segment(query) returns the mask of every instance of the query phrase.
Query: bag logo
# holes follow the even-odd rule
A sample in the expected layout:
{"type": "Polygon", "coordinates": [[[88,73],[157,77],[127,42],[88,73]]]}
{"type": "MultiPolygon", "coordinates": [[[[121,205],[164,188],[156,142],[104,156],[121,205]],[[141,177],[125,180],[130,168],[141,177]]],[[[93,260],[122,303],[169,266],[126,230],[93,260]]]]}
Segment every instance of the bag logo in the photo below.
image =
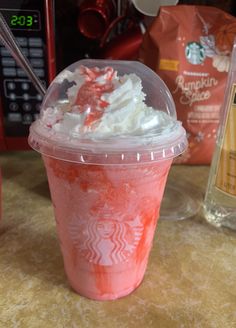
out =
{"type": "Polygon", "coordinates": [[[186,47],[185,50],[185,55],[189,63],[196,65],[203,63],[206,57],[205,51],[203,46],[200,43],[196,42],[189,42],[186,47]]]}

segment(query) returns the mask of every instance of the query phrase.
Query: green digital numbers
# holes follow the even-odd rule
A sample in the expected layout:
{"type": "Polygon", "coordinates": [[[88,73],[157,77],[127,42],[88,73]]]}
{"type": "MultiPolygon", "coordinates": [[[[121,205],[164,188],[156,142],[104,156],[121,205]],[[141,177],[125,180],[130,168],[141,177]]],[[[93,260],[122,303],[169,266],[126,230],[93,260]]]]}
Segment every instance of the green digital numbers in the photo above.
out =
{"type": "Polygon", "coordinates": [[[11,21],[10,22],[11,26],[16,26],[17,24],[18,16],[14,15],[11,16],[11,21]]]}
{"type": "Polygon", "coordinates": [[[33,24],[33,16],[27,16],[26,21],[26,26],[31,27],[33,24]]]}
{"type": "Polygon", "coordinates": [[[33,24],[33,16],[29,15],[19,15],[21,16],[16,15],[12,15],[10,21],[11,26],[17,27],[15,26],[24,27],[31,27],[33,24]]]}

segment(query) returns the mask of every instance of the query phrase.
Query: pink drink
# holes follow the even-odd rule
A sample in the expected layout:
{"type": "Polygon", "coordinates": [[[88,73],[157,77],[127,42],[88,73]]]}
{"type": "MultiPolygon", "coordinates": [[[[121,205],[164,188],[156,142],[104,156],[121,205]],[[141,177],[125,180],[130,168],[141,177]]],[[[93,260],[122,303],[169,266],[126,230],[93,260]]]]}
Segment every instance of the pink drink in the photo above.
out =
{"type": "Polygon", "coordinates": [[[112,300],[126,295],[133,291],[141,282],[145,272],[157,221],[159,215],[159,211],[167,176],[172,160],[165,161],[153,164],[137,165],[91,165],[71,163],[44,157],[44,162],[46,167],[57,224],[57,229],[66,272],[71,285],[77,292],[89,298],[100,300],[112,300]]]}
{"type": "Polygon", "coordinates": [[[144,276],[152,243],[168,173],[173,159],[185,150],[187,145],[185,131],[177,120],[173,100],[162,80],[152,71],[140,63],[131,62],[83,60],[72,65],[57,77],[50,87],[43,102],[40,118],[30,128],[29,144],[42,154],[47,172],[65,270],[69,281],[74,290],[84,296],[98,300],[112,300],[129,294],[140,284],[144,276]]]}

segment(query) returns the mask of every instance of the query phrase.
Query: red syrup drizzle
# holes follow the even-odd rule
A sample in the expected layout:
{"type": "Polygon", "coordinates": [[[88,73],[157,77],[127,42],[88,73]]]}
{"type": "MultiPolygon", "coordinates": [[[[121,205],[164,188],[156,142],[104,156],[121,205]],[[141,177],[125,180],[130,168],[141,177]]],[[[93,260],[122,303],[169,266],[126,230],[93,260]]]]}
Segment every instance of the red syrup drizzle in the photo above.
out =
{"type": "Polygon", "coordinates": [[[85,81],[78,91],[76,99],[74,105],[78,106],[79,113],[88,112],[85,119],[84,124],[85,126],[89,126],[93,123],[101,118],[103,114],[105,109],[109,104],[108,102],[102,99],[103,93],[110,93],[114,90],[114,86],[112,82],[113,77],[117,73],[111,67],[107,67],[103,69],[93,68],[88,68],[83,65],[80,69],[80,73],[85,76],[85,81]],[[98,78],[103,76],[106,75],[106,81],[98,81],[98,78]]]}

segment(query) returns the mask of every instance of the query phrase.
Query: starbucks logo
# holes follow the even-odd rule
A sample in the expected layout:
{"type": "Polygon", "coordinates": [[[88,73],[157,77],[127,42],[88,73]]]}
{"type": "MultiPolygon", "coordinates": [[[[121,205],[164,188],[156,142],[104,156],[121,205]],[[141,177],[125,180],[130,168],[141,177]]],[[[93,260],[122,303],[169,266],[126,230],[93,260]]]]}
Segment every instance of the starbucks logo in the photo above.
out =
{"type": "Polygon", "coordinates": [[[194,65],[197,65],[202,63],[205,59],[206,55],[205,56],[205,51],[203,47],[200,43],[196,42],[192,42],[188,43],[185,50],[185,54],[188,61],[189,62],[194,65]]]}
{"type": "Polygon", "coordinates": [[[92,263],[101,265],[108,266],[128,261],[129,257],[135,252],[143,233],[143,225],[139,216],[135,218],[122,216],[115,218],[105,217],[103,218],[85,217],[74,217],[71,222],[69,228],[69,234],[71,239],[81,256],[83,256],[88,261],[92,263]]]}

